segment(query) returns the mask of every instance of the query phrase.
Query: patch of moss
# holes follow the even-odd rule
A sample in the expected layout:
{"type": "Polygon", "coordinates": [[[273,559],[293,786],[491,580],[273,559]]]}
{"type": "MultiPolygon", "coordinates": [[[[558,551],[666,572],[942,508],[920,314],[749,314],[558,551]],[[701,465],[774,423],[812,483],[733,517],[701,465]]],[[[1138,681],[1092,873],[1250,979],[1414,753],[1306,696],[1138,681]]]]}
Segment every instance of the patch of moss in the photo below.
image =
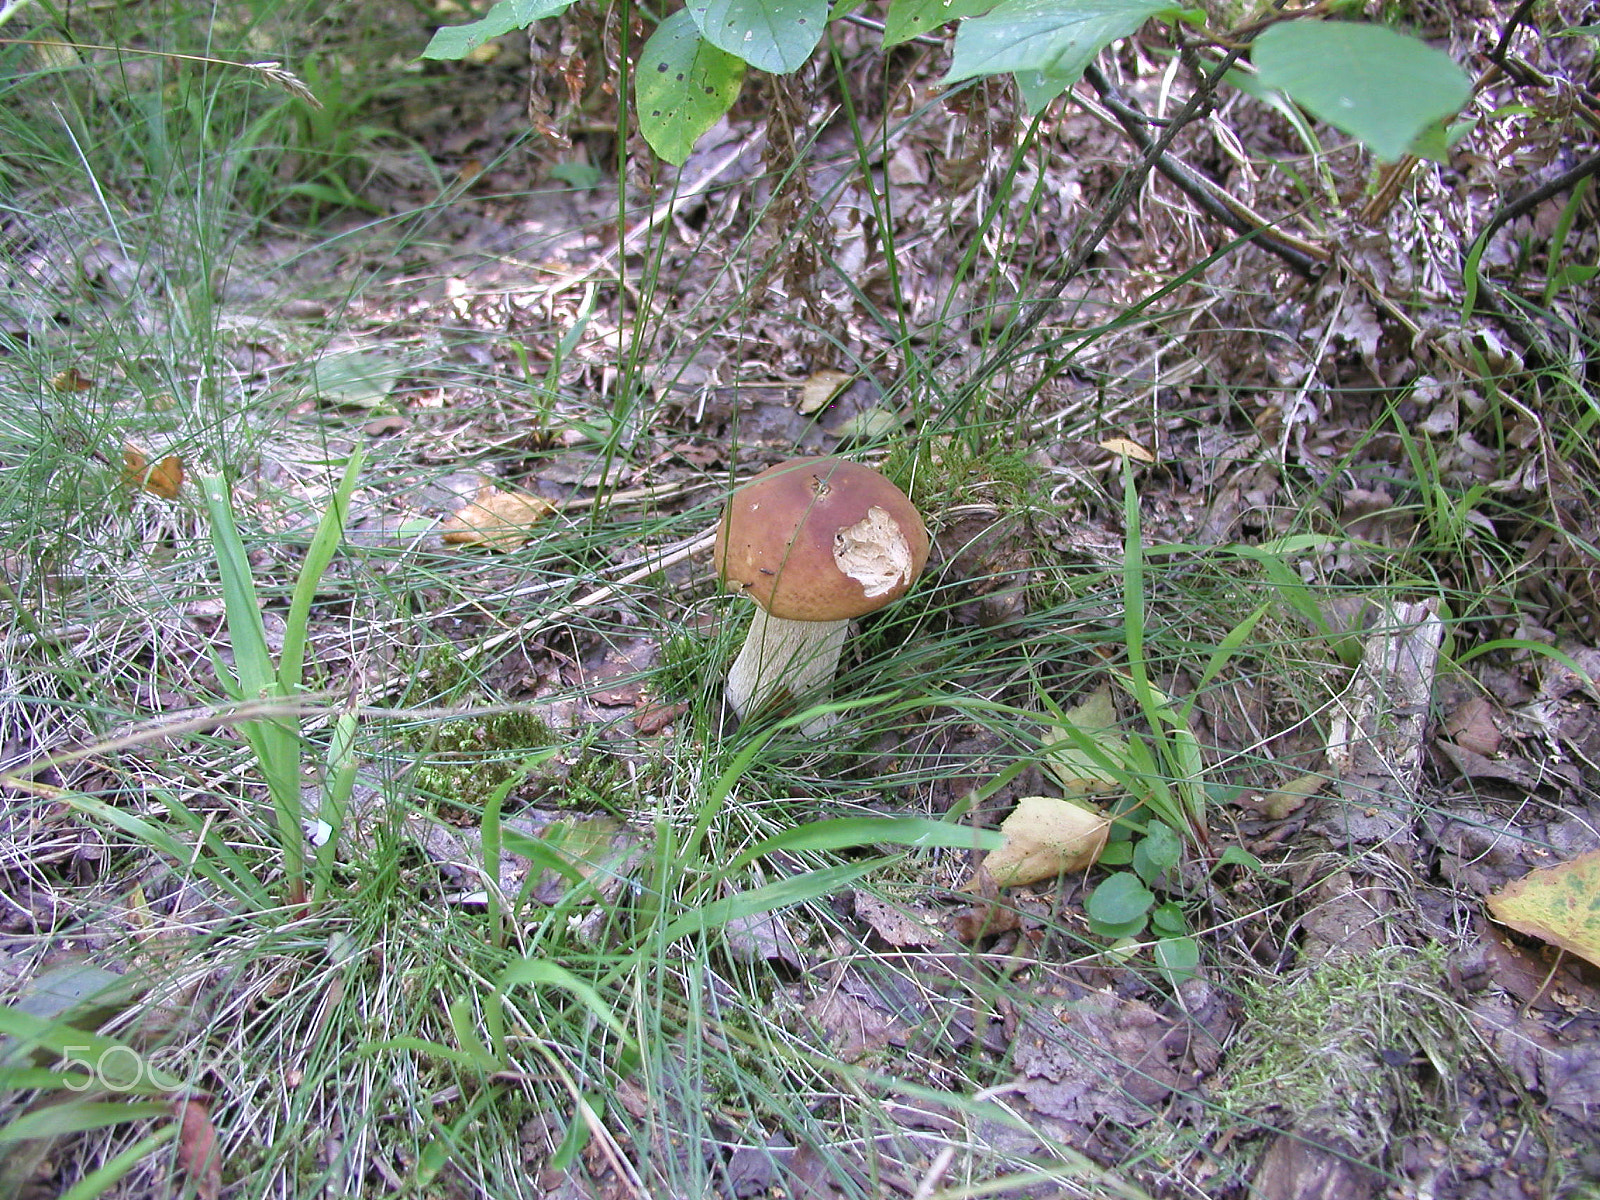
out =
{"type": "Polygon", "coordinates": [[[1237,1038],[1228,1050],[1223,1083],[1212,1095],[1223,1109],[1295,1127],[1304,1123],[1332,1126],[1357,1144],[1383,1144],[1395,1126],[1448,1134],[1451,1118],[1447,1090],[1472,1042],[1456,1007],[1439,988],[1448,951],[1434,944],[1424,948],[1388,947],[1365,954],[1329,959],[1287,977],[1258,977],[1241,985],[1244,1013],[1237,1038]]]}
{"type": "Polygon", "coordinates": [[[414,732],[408,741],[423,755],[412,777],[417,789],[448,798],[471,810],[479,809],[496,788],[515,775],[527,754],[549,747],[555,740],[547,725],[530,711],[514,710],[490,713],[479,719],[451,721],[414,732]]]}

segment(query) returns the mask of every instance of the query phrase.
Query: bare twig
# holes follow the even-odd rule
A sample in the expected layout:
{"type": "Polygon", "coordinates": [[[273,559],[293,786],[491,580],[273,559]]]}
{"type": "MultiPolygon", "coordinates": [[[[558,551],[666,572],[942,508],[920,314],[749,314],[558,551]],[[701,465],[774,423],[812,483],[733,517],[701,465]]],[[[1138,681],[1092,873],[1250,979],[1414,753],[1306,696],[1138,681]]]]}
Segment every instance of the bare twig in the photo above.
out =
{"type": "MultiPolygon", "coordinates": [[[[1274,229],[1269,221],[1235,198],[1219,185],[1167,152],[1155,156],[1154,167],[1177,186],[1205,212],[1236,232],[1250,237],[1263,248],[1276,255],[1306,280],[1314,280],[1326,266],[1330,256],[1325,249],[1274,229]]],[[[1153,143],[1148,127],[1157,124],[1140,111],[1136,104],[1122,96],[1097,68],[1092,65],[1084,71],[1084,77],[1099,95],[1101,103],[1143,153],[1148,154],[1153,143]]],[[[1088,106],[1087,98],[1077,97],[1079,103],[1088,106]]]]}
{"type": "Polygon", "coordinates": [[[970,375],[964,389],[972,392],[987,385],[988,379],[1019,355],[1035,330],[1059,300],[1069,283],[1080,273],[1092,254],[1132,203],[1144,181],[1180,131],[1201,112],[1243,51],[1235,49],[1228,51],[1211,74],[1205,77],[1160,135],[1149,144],[1140,160],[1125,170],[1102,206],[1100,218],[1092,227],[1078,235],[1049,290],[1026,304],[1025,309],[1000,337],[996,346],[970,375]]]}

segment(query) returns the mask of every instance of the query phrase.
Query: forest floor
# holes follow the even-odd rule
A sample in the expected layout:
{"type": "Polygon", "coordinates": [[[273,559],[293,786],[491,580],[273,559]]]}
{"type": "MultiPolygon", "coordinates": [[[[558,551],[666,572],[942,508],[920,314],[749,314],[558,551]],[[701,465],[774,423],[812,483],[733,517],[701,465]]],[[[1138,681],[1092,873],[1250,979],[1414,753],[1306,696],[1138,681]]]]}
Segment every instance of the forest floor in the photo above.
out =
{"type": "MultiPolygon", "coordinates": [[[[338,11],[286,24],[281,58],[323,101],[263,100],[260,81],[89,48],[121,37],[166,54],[184,47],[181,14],[80,41],[72,59],[6,45],[12,144],[0,233],[0,977],[7,993],[2,1196],[1058,1197],[1600,1197],[1600,929],[1600,638],[1595,36],[1577,11],[1482,3],[1410,20],[1479,76],[1473,127],[1444,162],[1385,163],[1236,89],[1221,92],[1148,173],[1117,112],[1168,118],[1197,86],[1192,62],[1147,30],[1031,125],[998,82],[944,94],[937,46],[876,52],[868,29],[841,25],[834,55],[782,80],[751,74],[739,103],[676,170],[616,134],[617,12],[584,5],[465,64],[416,66],[428,18],[338,11]],[[816,453],[878,464],[924,513],[934,550],[912,595],[854,630],[835,689],[842,720],[824,735],[728,713],[721,683],[749,610],[718,587],[708,541],[730,489],[766,465],[816,453]],[[976,846],[1029,796],[1073,800],[1122,818],[1099,864],[1003,887],[976,846]],[[317,522],[347,501],[335,546],[317,522]],[[1232,229],[1195,196],[1229,197],[1232,229]]],[[[259,24],[215,18],[214,43],[260,59],[259,24]]]]}

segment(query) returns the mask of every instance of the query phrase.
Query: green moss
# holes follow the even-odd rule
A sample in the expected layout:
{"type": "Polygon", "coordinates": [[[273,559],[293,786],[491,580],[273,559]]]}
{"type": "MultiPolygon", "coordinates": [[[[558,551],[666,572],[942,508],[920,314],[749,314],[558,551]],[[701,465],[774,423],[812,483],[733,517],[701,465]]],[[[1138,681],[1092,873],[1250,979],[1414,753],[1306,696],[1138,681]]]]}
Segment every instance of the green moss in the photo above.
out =
{"type": "Polygon", "coordinates": [[[553,745],[554,739],[547,725],[530,712],[517,710],[491,713],[479,719],[451,721],[414,732],[409,740],[422,757],[412,779],[419,791],[445,797],[471,810],[477,810],[494,790],[514,775],[527,754],[553,745]]]}
{"type": "Polygon", "coordinates": [[[1311,1117],[1313,1123],[1335,1121],[1356,1144],[1365,1144],[1394,1126],[1428,1129],[1443,1136],[1448,1132],[1451,1115],[1439,1092],[1449,1086],[1451,1064],[1461,1059],[1471,1042],[1455,1006],[1438,988],[1448,951],[1433,944],[1424,948],[1388,947],[1366,954],[1330,959],[1288,977],[1260,977],[1241,986],[1244,1016],[1214,1097],[1223,1109],[1294,1126],[1311,1117]]]}

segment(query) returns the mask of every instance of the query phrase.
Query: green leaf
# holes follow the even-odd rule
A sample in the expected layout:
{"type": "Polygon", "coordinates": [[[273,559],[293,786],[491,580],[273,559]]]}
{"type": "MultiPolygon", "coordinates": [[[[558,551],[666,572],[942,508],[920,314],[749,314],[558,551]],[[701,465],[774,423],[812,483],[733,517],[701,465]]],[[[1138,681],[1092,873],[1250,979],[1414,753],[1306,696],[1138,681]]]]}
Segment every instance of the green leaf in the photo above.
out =
{"type": "Polygon", "coordinates": [[[1133,853],[1132,864],[1139,877],[1149,884],[1153,884],[1163,875],[1177,865],[1181,854],[1181,841],[1171,827],[1159,820],[1152,819],[1148,824],[1146,834],[1138,843],[1133,853]]]}
{"type": "Polygon", "coordinates": [[[1195,976],[1199,964],[1200,954],[1198,942],[1193,937],[1175,937],[1157,942],[1154,947],[1154,954],[1158,969],[1169,984],[1175,985],[1195,976]]]}
{"type": "Polygon", "coordinates": [[[311,389],[321,401],[338,406],[373,409],[386,405],[395,385],[407,369],[403,363],[381,354],[352,352],[325,356],[312,365],[309,383],[311,389]]]}
{"type": "Polygon", "coordinates": [[[685,912],[671,921],[658,936],[658,944],[663,946],[689,934],[704,932],[721,927],[731,920],[752,916],[812,900],[847,887],[857,879],[881,868],[889,860],[875,859],[862,864],[842,864],[775,881],[750,890],[714,900],[685,912]]]}
{"type": "Polygon", "coordinates": [[[1362,141],[1382,160],[1398,160],[1431,123],[1455,114],[1471,96],[1471,80],[1449,56],[1415,39],[1379,25],[1345,22],[1290,21],[1271,26],[1254,41],[1252,58],[1262,82],[1283,92],[1322,121],[1362,141]]]}
{"type": "Polygon", "coordinates": [[[98,1101],[70,1101],[25,1112],[0,1130],[0,1144],[35,1138],[59,1136],[117,1125],[136,1120],[170,1115],[170,1105],[162,1101],[102,1102],[98,1101]]]}
{"type": "MultiPolygon", "coordinates": [[[[1104,866],[1121,865],[1127,865],[1131,863],[1133,854],[1132,842],[1125,837],[1123,840],[1110,840],[1098,859],[1099,864],[1104,866]]],[[[1115,835],[1118,827],[1114,826],[1111,834],[1115,835]]],[[[1125,835],[1126,828],[1122,827],[1125,835]]]]}
{"type": "Polygon", "coordinates": [[[892,0],[886,19],[882,42],[886,49],[938,28],[950,21],[983,14],[995,6],[995,0],[892,0]]]}
{"type": "Polygon", "coordinates": [[[1265,866],[1257,856],[1237,845],[1230,845],[1224,849],[1222,854],[1218,859],[1213,870],[1226,866],[1233,865],[1240,866],[1250,871],[1260,871],[1265,866]]]}
{"type": "Polygon", "coordinates": [[[705,40],[755,67],[775,74],[795,71],[808,60],[824,32],[828,11],[827,0],[691,0],[686,10],[705,40]]]}
{"type": "Polygon", "coordinates": [[[722,873],[725,877],[756,858],[781,852],[828,851],[883,844],[901,845],[910,847],[992,851],[1001,848],[1005,839],[998,831],[980,829],[928,818],[906,817],[845,817],[812,822],[792,827],[771,836],[739,855],[722,873]]]}
{"type": "Polygon", "coordinates": [[[686,9],[664,20],[644,45],[635,74],[635,104],[641,133],[654,151],[664,160],[680,166],[688,157],[696,141],[730,108],[740,91],[745,65],[740,59],[703,39],[686,9]]]}
{"type": "Polygon", "coordinates": [[[1182,909],[1178,904],[1169,901],[1158,905],[1152,911],[1150,921],[1152,929],[1156,932],[1171,937],[1188,935],[1187,921],[1182,909]]]}
{"type": "Polygon", "coordinates": [[[570,6],[571,0],[501,0],[492,7],[487,15],[478,21],[438,29],[421,55],[424,59],[459,60],[491,39],[530,25],[533,21],[561,13],[570,6]]]}
{"type": "Polygon", "coordinates": [[[1096,887],[1090,894],[1085,905],[1086,912],[1092,920],[1111,925],[1120,925],[1137,919],[1142,921],[1155,903],[1155,897],[1138,877],[1130,872],[1120,872],[1111,876],[1096,887]]]}
{"type": "Polygon", "coordinates": [[[1085,68],[1104,47],[1121,38],[1130,36],[1152,17],[1189,19],[1190,12],[1165,0],[1005,0],[984,16],[965,20],[958,31],[951,66],[943,81],[946,85],[966,78],[1017,72],[1019,85],[1026,85],[1025,72],[1046,75],[1058,92],[1077,80],[1085,68]]]}
{"type": "Polygon", "coordinates": [[[1035,116],[1041,112],[1055,99],[1076,83],[1082,72],[1082,67],[1075,71],[1058,72],[1038,71],[1019,71],[1013,75],[1028,114],[1035,116]]]}

